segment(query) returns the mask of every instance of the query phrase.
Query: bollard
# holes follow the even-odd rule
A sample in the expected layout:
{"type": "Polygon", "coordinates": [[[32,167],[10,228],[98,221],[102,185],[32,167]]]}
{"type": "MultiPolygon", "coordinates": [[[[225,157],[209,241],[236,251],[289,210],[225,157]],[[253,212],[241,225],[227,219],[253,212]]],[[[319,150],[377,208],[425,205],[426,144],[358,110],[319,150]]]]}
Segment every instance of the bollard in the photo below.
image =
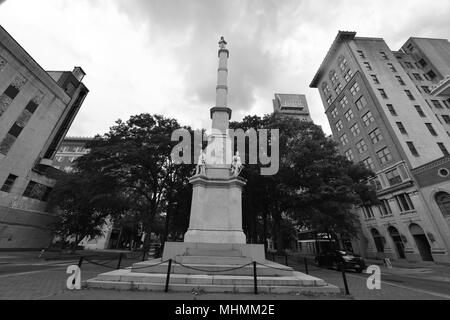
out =
{"type": "Polygon", "coordinates": [[[254,294],[256,295],[258,294],[257,281],[257,262],[254,261],[253,263],[254,279],[254,294]]]}
{"type": "Polygon", "coordinates": [[[272,258],[274,259],[271,259],[275,262],[276,262],[275,259],[275,253],[272,253],[272,258]]]}
{"type": "Polygon", "coordinates": [[[123,253],[120,253],[118,262],[117,269],[120,269],[123,256],[123,253]]]}
{"type": "Polygon", "coordinates": [[[285,265],[288,266],[288,256],[289,255],[285,254],[285,265]]]}
{"type": "Polygon", "coordinates": [[[168,291],[169,284],[170,278],[172,262],[172,259],[170,259],[168,265],[166,281],[165,290],[166,294],[168,291]]]}
{"type": "Polygon", "coordinates": [[[309,275],[308,264],[307,258],[305,256],[304,260],[305,268],[305,272],[308,276],[309,275]]]}
{"type": "Polygon", "coordinates": [[[84,258],[82,257],[81,256],[78,263],[78,267],[81,268],[84,258]]]}
{"type": "Polygon", "coordinates": [[[346,295],[350,295],[349,288],[348,289],[348,284],[345,271],[343,268],[342,273],[345,289],[345,291],[346,295]]]}
{"type": "Polygon", "coordinates": [[[143,251],[142,262],[144,262],[145,261],[146,253],[147,252],[143,251]]]}

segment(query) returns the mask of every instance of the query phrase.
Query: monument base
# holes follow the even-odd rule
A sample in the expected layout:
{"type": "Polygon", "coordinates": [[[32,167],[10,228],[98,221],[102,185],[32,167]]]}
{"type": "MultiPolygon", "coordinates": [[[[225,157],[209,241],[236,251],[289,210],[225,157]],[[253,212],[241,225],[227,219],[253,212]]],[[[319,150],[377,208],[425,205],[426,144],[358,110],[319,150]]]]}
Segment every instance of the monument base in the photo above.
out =
{"type": "Polygon", "coordinates": [[[170,243],[165,244],[163,258],[134,264],[131,268],[104,273],[93,279],[86,281],[85,285],[89,288],[124,290],[164,291],[170,265],[169,291],[176,292],[231,293],[254,293],[255,261],[258,292],[274,294],[340,294],[340,289],[318,278],[295,271],[290,267],[265,260],[264,245],[238,244],[190,243],[170,243]]]}

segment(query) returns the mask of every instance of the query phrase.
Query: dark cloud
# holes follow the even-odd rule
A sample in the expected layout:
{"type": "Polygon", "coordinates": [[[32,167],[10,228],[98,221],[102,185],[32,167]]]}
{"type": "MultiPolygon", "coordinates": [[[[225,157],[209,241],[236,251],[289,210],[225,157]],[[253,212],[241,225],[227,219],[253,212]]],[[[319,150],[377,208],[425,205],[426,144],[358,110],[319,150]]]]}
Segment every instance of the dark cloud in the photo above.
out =
{"type": "MultiPolygon", "coordinates": [[[[272,86],[281,62],[278,56],[271,51],[272,45],[276,42],[281,25],[279,19],[286,21],[289,17],[302,2],[296,1],[221,1],[211,0],[189,1],[157,1],[136,0],[132,1],[117,1],[119,8],[137,23],[147,23],[149,39],[164,34],[175,39],[177,35],[181,38],[188,32],[191,36],[189,42],[176,53],[178,60],[183,62],[183,75],[188,93],[194,96],[202,103],[213,103],[214,99],[217,64],[217,43],[220,35],[224,35],[228,42],[231,54],[230,61],[230,105],[236,110],[247,110],[252,107],[255,102],[255,89],[276,90],[272,86]]],[[[297,20],[293,19],[291,23],[295,24],[297,20]]],[[[289,36],[288,29],[285,36],[289,36]]]]}

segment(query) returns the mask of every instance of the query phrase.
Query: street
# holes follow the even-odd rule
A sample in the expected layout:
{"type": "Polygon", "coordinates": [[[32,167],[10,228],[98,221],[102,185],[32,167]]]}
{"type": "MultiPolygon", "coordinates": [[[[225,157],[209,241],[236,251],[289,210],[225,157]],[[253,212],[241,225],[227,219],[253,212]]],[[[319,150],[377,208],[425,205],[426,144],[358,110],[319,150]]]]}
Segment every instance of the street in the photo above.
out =
{"type": "MultiPolygon", "coordinates": [[[[350,296],[346,296],[341,272],[328,269],[319,269],[313,265],[309,265],[309,273],[341,288],[342,294],[335,296],[312,296],[284,295],[280,296],[268,295],[257,295],[198,294],[149,292],[92,290],[69,291],[66,287],[66,269],[68,265],[78,264],[78,256],[63,260],[46,260],[38,258],[38,253],[25,252],[27,253],[0,253],[0,299],[38,299],[121,299],[170,300],[233,300],[256,299],[268,300],[275,299],[292,300],[315,299],[344,299],[367,300],[450,300],[450,277],[448,277],[450,267],[440,266],[414,269],[396,268],[389,270],[382,268],[382,279],[381,290],[369,290],[366,285],[369,275],[346,272],[350,296]]],[[[98,274],[115,269],[117,265],[117,254],[104,257],[93,256],[82,263],[82,280],[86,280],[94,277],[98,274]],[[101,265],[94,265],[87,261],[92,261],[101,265]]],[[[290,259],[288,264],[300,272],[304,272],[304,264],[297,263],[300,260],[290,259]]],[[[135,259],[124,259],[121,267],[127,267],[139,260],[135,259]]]]}

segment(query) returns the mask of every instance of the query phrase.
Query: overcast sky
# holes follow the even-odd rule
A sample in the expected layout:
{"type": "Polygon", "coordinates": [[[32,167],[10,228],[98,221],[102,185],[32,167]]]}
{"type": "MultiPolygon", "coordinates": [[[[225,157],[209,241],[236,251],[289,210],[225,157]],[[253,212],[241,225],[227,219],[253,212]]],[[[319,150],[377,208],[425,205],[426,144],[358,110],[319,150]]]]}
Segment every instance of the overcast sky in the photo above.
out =
{"type": "Polygon", "coordinates": [[[147,112],[178,118],[179,122],[198,128],[210,128],[209,110],[215,103],[218,40],[221,35],[225,35],[230,52],[229,102],[233,112],[233,120],[239,120],[246,115],[263,115],[273,111],[272,101],[274,93],[306,93],[313,120],[324,128],[327,133],[331,133],[318,92],[308,86],[336,35],[338,30],[357,31],[359,36],[384,37],[392,50],[397,50],[410,36],[450,38],[450,1],[446,0],[338,0],[234,1],[194,0],[0,0],[0,24],[47,70],[72,70],[73,66],[81,65],[87,74],[84,81],[90,92],[69,133],[73,136],[90,136],[108,131],[117,119],[127,120],[130,115],[147,112]]]}

